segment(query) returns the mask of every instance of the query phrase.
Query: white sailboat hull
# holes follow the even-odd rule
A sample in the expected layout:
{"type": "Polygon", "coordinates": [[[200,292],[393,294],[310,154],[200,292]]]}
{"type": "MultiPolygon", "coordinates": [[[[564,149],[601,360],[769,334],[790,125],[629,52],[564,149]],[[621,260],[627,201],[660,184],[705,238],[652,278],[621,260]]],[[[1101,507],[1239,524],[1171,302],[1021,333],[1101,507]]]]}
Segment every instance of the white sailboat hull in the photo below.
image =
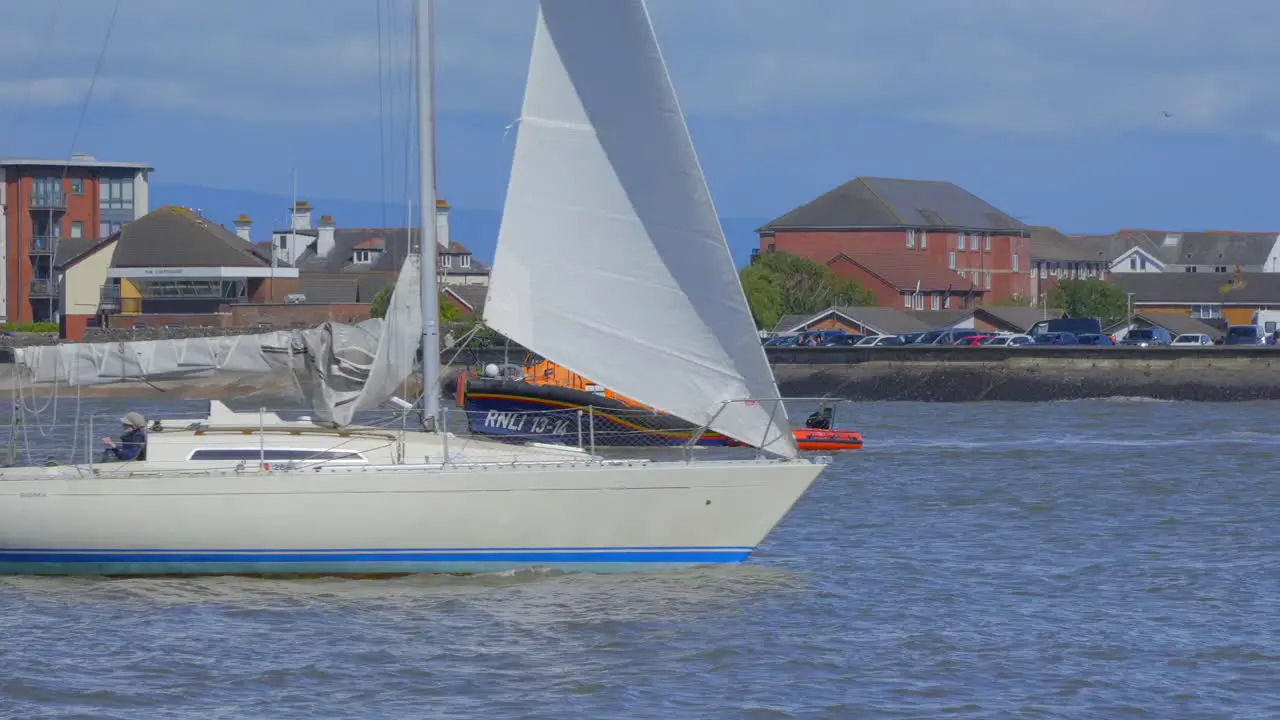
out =
{"type": "Polygon", "coordinates": [[[55,477],[0,481],[0,573],[68,575],[315,574],[482,573],[534,567],[597,572],[666,569],[744,561],[812,483],[825,465],[802,460],[605,464],[600,463],[460,467],[410,466],[347,468],[193,476],[168,475],[73,479],[55,477]]]}

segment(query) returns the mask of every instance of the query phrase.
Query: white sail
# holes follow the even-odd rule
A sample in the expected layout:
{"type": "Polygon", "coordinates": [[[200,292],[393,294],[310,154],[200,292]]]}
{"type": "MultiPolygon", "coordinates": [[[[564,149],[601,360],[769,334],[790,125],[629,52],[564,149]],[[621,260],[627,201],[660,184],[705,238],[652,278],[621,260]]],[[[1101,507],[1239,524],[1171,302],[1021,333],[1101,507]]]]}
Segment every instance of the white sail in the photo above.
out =
{"type": "Polygon", "coordinates": [[[19,349],[16,359],[28,382],[83,386],[135,381],[157,381],[209,377],[219,372],[258,373],[292,370],[297,386],[320,422],[349,425],[356,411],[374,408],[394,395],[416,366],[422,324],[419,303],[419,256],[410,254],[402,268],[384,320],[374,319],[355,325],[329,322],[312,329],[229,336],[165,340],[67,344],[19,349]]]}
{"type": "Polygon", "coordinates": [[[742,441],[790,457],[797,453],[781,403],[723,403],[750,398],[775,398],[779,395],[642,0],[542,0],[509,187],[484,316],[492,328],[551,360],[634,399],[742,441]]]}

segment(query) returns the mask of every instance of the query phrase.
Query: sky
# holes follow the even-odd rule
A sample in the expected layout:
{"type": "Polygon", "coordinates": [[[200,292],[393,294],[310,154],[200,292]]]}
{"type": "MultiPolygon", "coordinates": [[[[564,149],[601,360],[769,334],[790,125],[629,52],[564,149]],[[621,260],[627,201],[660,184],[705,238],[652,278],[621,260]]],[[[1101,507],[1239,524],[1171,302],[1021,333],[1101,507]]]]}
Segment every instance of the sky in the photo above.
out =
{"type": "MultiPolygon", "coordinates": [[[[933,0],[649,0],[651,15],[727,236],[740,260],[756,241],[751,229],[854,177],[879,176],[953,181],[1022,221],[1072,232],[1107,232],[1126,227],[1189,230],[1226,228],[1280,232],[1280,204],[1273,201],[1280,164],[1279,4],[1273,0],[933,0]]],[[[403,223],[406,188],[409,0],[0,0],[0,155],[66,157],[73,151],[154,165],[153,200],[200,207],[221,223],[249,211],[263,240],[267,225],[282,223],[296,172],[298,194],[345,227],[403,223]]],[[[437,0],[439,187],[458,210],[454,236],[489,257],[506,187],[537,5],[532,0],[437,0]]]]}

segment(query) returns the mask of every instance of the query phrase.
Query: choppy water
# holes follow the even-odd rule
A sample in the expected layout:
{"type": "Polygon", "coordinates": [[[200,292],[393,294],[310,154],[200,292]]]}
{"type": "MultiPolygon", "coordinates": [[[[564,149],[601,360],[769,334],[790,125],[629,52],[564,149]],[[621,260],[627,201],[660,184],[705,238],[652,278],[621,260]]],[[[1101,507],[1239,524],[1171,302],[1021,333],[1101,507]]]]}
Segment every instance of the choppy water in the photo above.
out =
{"type": "Polygon", "coordinates": [[[606,576],[517,573],[503,576],[291,581],[225,578],[193,580],[0,579],[0,715],[7,717],[224,717],[317,718],[501,717],[758,718],[825,717],[1280,718],[1280,403],[1200,404],[1116,400],[1033,404],[867,404],[856,408],[868,448],[837,460],[750,563],[739,567],[663,574],[606,576]]]}

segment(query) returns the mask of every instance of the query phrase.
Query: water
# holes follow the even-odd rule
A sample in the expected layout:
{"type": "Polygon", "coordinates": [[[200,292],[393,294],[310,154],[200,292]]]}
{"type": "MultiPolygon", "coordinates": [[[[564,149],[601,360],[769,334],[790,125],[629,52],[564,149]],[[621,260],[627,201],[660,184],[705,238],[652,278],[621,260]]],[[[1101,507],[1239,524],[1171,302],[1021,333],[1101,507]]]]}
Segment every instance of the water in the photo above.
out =
{"type": "MultiPolygon", "coordinates": [[[[746,566],[665,574],[598,576],[527,572],[481,577],[414,577],[390,580],[104,579],[0,578],[0,717],[272,717],[785,718],[789,717],[1272,718],[1280,716],[1280,434],[1280,403],[1211,404],[1117,400],[1037,404],[866,404],[855,409],[868,449],[839,458],[746,566]]],[[[94,410],[116,417],[126,406],[95,403],[94,410]]]]}

